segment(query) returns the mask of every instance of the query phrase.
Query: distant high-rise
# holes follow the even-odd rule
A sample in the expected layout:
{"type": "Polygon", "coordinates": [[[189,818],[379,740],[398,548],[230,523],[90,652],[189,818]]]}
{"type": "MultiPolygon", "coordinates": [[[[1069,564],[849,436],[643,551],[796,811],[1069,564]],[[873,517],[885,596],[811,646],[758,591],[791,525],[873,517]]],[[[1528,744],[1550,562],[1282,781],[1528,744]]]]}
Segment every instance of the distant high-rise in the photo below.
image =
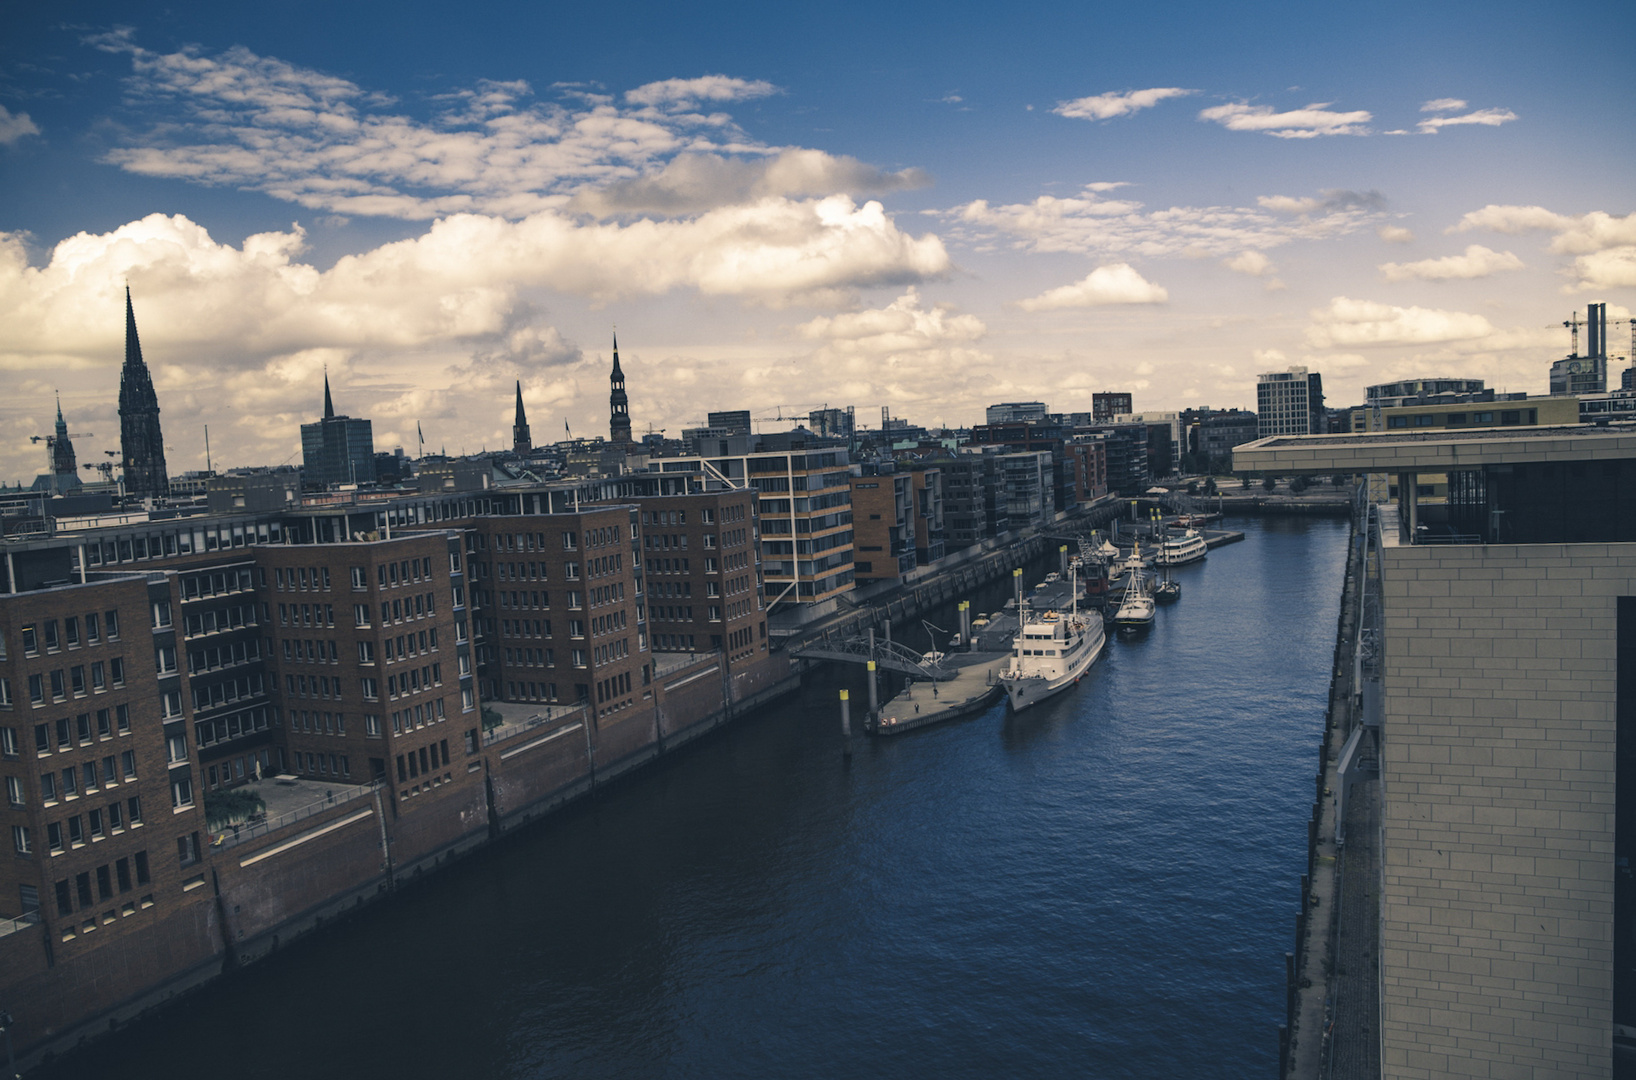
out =
{"type": "Polygon", "coordinates": [[[513,451],[520,456],[528,456],[532,451],[532,446],[530,429],[526,416],[519,380],[516,385],[515,414],[513,429],[513,451]]]}
{"type": "Polygon", "coordinates": [[[319,422],[301,425],[303,456],[303,485],[310,488],[327,488],[333,485],[352,483],[373,483],[376,477],[371,420],[336,415],[326,372],[324,379],[324,416],[319,422]]]}
{"type": "Polygon", "coordinates": [[[160,409],[149,371],[142,356],[130,293],[127,286],[126,354],[121,376],[119,406],[125,489],[128,494],[140,497],[160,497],[168,494],[169,486],[160,421],[160,409]]]}
{"type": "Polygon", "coordinates": [[[1047,413],[1046,405],[1042,402],[1010,402],[986,406],[986,423],[992,425],[1034,420],[1044,420],[1047,413]]]}
{"type": "Polygon", "coordinates": [[[1321,375],[1298,366],[1283,372],[1261,374],[1258,378],[1257,395],[1258,437],[1263,438],[1276,435],[1304,435],[1325,433],[1327,416],[1324,408],[1321,375]]]}
{"type": "Polygon", "coordinates": [[[1114,416],[1133,413],[1133,399],[1131,393],[1121,392],[1101,392],[1092,394],[1092,412],[1093,422],[1099,424],[1112,423],[1114,416]]]}
{"type": "MultiPolygon", "coordinates": [[[[1606,303],[1588,305],[1586,323],[1588,334],[1586,355],[1579,355],[1576,348],[1566,357],[1553,363],[1548,374],[1549,393],[1553,395],[1567,395],[1606,392],[1608,372],[1606,303]]],[[[1577,321],[1566,324],[1574,327],[1577,346],[1577,321]]]]}
{"type": "Polygon", "coordinates": [[[714,429],[722,429],[731,435],[743,435],[747,436],[751,434],[751,416],[749,410],[734,410],[728,411],[708,412],[707,417],[707,427],[714,429]]]}
{"type": "Polygon", "coordinates": [[[631,443],[631,423],[628,410],[628,402],[625,386],[625,379],[620,364],[617,345],[617,334],[613,339],[613,364],[610,376],[611,389],[610,398],[610,438],[613,443],[626,446],[631,443]]]}

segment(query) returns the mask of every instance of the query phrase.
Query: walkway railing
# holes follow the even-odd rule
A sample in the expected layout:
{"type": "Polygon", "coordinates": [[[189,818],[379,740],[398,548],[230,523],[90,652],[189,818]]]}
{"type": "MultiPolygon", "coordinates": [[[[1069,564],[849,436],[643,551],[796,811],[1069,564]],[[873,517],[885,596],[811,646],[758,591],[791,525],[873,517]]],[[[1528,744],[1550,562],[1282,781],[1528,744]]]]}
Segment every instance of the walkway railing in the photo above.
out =
{"type": "Polygon", "coordinates": [[[325,798],[274,817],[228,826],[216,834],[210,845],[215,848],[228,848],[249,840],[267,835],[302,819],[313,816],[333,807],[372,794],[381,789],[383,783],[377,780],[361,787],[350,787],[330,792],[325,798]]]}
{"type": "Polygon", "coordinates": [[[15,918],[0,918],[0,938],[24,929],[29,926],[39,922],[39,914],[37,910],[15,918]]]}
{"type": "Polygon", "coordinates": [[[488,746],[541,726],[561,722],[585,711],[584,706],[558,706],[547,708],[543,715],[537,715],[522,721],[516,721],[499,725],[484,732],[483,745],[488,746]]]}

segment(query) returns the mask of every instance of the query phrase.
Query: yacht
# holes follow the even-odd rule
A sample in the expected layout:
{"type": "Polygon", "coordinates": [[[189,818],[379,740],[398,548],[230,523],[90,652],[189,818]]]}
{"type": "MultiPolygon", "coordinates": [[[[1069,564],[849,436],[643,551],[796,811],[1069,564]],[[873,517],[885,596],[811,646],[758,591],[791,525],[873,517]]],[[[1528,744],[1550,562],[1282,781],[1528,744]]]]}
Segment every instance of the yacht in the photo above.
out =
{"type": "Polygon", "coordinates": [[[1022,605],[1020,612],[1021,628],[1014,640],[1010,667],[999,676],[1013,711],[1018,711],[1044,700],[1075,684],[1102,653],[1105,643],[1105,633],[1101,616],[1082,616],[1078,611],[1076,587],[1070,611],[1035,612],[1022,605]]]}
{"type": "Polygon", "coordinates": [[[1160,545],[1155,556],[1155,562],[1162,566],[1177,566],[1204,559],[1209,551],[1206,540],[1197,530],[1189,529],[1180,536],[1167,537],[1160,545]]]}
{"type": "Polygon", "coordinates": [[[1156,605],[1145,580],[1138,576],[1133,576],[1132,581],[1114,617],[1114,623],[1120,630],[1129,631],[1145,630],[1151,626],[1155,617],[1156,605]]]}

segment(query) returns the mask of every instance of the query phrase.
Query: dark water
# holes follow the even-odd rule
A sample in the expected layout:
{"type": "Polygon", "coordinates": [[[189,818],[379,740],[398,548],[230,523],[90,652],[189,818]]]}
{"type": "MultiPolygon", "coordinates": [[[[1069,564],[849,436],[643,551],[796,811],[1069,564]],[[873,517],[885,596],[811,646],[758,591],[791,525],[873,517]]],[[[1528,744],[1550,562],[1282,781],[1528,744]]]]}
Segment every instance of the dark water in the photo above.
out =
{"type": "Polygon", "coordinates": [[[813,679],[803,697],[776,707],[320,936],[312,938],[65,1063],[66,1075],[198,1077],[1247,1077],[1275,1072],[1285,949],[1290,946],[1347,538],[1342,521],[1232,521],[1248,538],[1178,573],[1185,591],[1144,640],[1116,641],[1078,689],[1009,721],[1002,712],[879,742],[860,741],[850,766],[839,755],[837,693],[843,678],[813,679]]]}

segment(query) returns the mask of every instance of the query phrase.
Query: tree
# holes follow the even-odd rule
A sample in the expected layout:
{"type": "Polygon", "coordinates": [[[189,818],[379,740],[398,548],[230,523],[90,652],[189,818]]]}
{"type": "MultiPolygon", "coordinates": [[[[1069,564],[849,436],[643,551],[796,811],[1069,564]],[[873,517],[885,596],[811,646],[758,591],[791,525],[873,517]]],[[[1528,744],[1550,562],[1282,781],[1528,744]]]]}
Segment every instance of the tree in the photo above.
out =
{"type": "Polygon", "coordinates": [[[1310,487],[1310,482],[1306,476],[1302,475],[1298,475],[1291,480],[1289,486],[1291,493],[1298,495],[1302,494],[1310,487]]]}
{"type": "Polygon", "coordinates": [[[1272,475],[1266,475],[1262,481],[1262,487],[1265,492],[1273,492],[1276,487],[1276,480],[1272,475]]]}
{"type": "Polygon", "coordinates": [[[1203,490],[1205,495],[1209,496],[1217,494],[1218,488],[1214,477],[1210,477],[1206,479],[1203,490]]]}
{"type": "Polygon", "coordinates": [[[1195,480],[1189,482],[1186,489],[1189,496],[1198,495],[1199,486],[1198,482],[1195,480]]]}
{"type": "Polygon", "coordinates": [[[1251,479],[1249,473],[1240,473],[1239,477],[1242,489],[1248,489],[1251,484],[1251,479]]]}

